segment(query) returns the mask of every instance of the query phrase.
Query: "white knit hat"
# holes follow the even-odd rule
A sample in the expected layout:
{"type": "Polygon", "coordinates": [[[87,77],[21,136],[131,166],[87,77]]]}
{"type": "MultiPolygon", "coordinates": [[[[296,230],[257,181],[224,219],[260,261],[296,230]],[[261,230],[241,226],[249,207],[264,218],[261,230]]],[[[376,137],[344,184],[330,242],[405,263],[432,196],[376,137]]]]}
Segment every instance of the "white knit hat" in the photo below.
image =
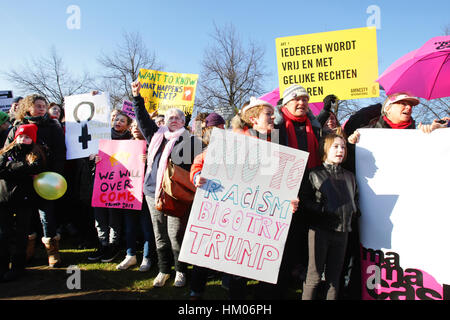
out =
{"type": "Polygon", "coordinates": [[[308,93],[305,88],[297,84],[294,84],[289,87],[283,92],[283,98],[282,105],[284,105],[291,100],[297,97],[302,96],[307,96],[309,100],[310,97],[308,93]]]}
{"type": "Polygon", "coordinates": [[[242,109],[241,114],[243,114],[248,110],[254,107],[262,105],[265,106],[267,106],[273,109],[274,111],[274,106],[268,102],[260,99],[254,98],[256,97],[251,97],[250,99],[250,103],[242,109]]]}

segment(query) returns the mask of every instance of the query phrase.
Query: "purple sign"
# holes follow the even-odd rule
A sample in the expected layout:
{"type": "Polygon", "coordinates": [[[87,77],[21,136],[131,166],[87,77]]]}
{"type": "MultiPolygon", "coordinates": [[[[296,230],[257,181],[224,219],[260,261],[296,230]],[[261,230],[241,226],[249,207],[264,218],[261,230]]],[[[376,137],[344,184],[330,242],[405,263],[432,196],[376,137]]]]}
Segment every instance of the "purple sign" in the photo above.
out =
{"type": "Polygon", "coordinates": [[[130,117],[130,118],[135,119],[135,114],[132,102],[128,101],[129,100],[124,100],[123,102],[122,111],[130,117]]]}

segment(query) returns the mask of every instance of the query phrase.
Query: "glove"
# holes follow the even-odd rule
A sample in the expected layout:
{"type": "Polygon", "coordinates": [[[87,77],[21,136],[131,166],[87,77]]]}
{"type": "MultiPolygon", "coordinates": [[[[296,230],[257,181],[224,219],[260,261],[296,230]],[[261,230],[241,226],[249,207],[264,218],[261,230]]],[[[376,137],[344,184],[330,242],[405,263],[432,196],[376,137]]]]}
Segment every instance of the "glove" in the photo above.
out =
{"type": "Polygon", "coordinates": [[[326,96],[323,101],[324,105],[324,109],[327,111],[331,111],[332,104],[334,104],[336,103],[338,99],[336,95],[331,94],[331,95],[326,96]]]}

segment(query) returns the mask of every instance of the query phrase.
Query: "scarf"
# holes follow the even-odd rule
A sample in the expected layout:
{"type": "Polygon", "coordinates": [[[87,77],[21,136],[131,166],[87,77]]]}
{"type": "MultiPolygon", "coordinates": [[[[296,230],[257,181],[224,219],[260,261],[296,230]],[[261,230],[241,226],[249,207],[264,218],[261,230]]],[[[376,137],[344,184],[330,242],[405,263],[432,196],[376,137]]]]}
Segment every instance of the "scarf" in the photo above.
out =
{"type": "Polygon", "coordinates": [[[297,117],[293,115],[285,108],[281,108],[281,109],[285,123],[285,127],[287,132],[288,138],[288,145],[293,148],[298,149],[298,144],[294,126],[293,121],[298,122],[305,122],[306,126],[307,142],[309,155],[307,164],[307,168],[310,169],[320,165],[321,163],[318,154],[318,142],[313,131],[311,123],[309,119],[306,115],[302,117],[297,117]]]}
{"type": "Polygon", "coordinates": [[[397,124],[393,123],[385,116],[383,116],[383,120],[393,129],[403,129],[407,128],[412,124],[412,120],[411,119],[407,122],[397,124]]]}
{"type": "Polygon", "coordinates": [[[132,133],[131,135],[130,131],[126,130],[122,132],[120,132],[116,130],[113,128],[111,128],[111,139],[114,140],[130,140],[132,137],[132,133]]]}
{"type": "Polygon", "coordinates": [[[153,136],[150,142],[148,150],[148,160],[147,167],[150,173],[152,169],[152,166],[155,156],[159,149],[162,143],[164,138],[168,141],[165,146],[163,151],[159,162],[156,181],[155,196],[155,201],[156,203],[160,195],[162,179],[166,168],[169,157],[176,142],[180,136],[184,133],[185,129],[184,127],[174,132],[170,132],[167,126],[161,126],[158,130],[153,136]]]}
{"type": "Polygon", "coordinates": [[[30,123],[39,124],[50,119],[48,114],[47,113],[43,116],[36,116],[26,115],[24,118],[24,120],[27,120],[29,124],[30,123]]]}

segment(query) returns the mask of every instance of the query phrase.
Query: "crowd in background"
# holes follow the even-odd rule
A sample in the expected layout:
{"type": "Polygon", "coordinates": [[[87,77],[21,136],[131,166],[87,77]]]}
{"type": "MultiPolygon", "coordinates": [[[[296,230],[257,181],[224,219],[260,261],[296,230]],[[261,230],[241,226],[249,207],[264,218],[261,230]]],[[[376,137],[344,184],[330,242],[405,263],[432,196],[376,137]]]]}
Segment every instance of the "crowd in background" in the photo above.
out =
{"type": "MultiPolygon", "coordinates": [[[[75,240],[79,248],[97,248],[89,255],[88,260],[112,263],[122,254],[122,261],[115,266],[120,270],[125,270],[139,263],[139,272],[148,272],[155,264],[159,270],[152,286],[163,287],[171,276],[171,269],[175,269],[174,287],[184,287],[189,283],[192,299],[208,298],[203,293],[210,270],[194,265],[190,273],[186,264],[178,260],[188,216],[176,217],[158,210],[162,175],[173,152],[180,154],[180,150],[191,150],[178,165],[190,172],[191,181],[197,188],[206,182],[201,172],[212,128],[228,130],[309,152],[306,171],[296,199],[292,199],[292,219],[280,268],[277,285],[259,282],[258,299],[281,299],[285,297],[289,284],[300,281],[303,287],[302,300],[317,299],[319,285],[324,284],[324,295],[327,299],[360,298],[358,216],[358,188],[355,180],[354,145],[359,139],[358,128],[419,129],[426,133],[448,126],[449,118],[426,125],[416,125],[411,115],[413,107],[421,101],[405,92],[391,95],[384,102],[361,109],[342,127],[332,110],[340,101],[332,93],[324,99],[324,108],[316,118],[308,108],[309,94],[301,85],[293,85],[286,89],[276,106],[253,97],[242,106],[238,114],[228,123],[217,113],[198,113],[189,128],[183,111],[171,108],[162,115],[148,113],[140,93],[141,84],[135,81],[132,86],[135,120],[120,110],[111,111],[111,140],[146,140],[147,152],[141,156],[146,165],[142,211],[91,207],[91,201],[96,164],[101,160],[97,153],[81,159],[66,160],[64,107],[35,94],[15,99],[8,114],[0,111],[0,194],[0,281],[12,281],[22,276],[40,243],[45,247],[50,267],[60,267],[65,259],[59,248],[65,236],[75,240]],[[44,200],[33,191],[33,175],[44,171],[58,172],[65,177],[68,187],[66,194],[58,200],[44,200]],[[142,260],[138,261],[137,256],[142,250],[142,260]],[[202,148],[193,148],[200,144],[202,148]]],[[[224,273],[222,279],[229,289],[230,299],[245,299],[248,279],[224,273]]]]}

